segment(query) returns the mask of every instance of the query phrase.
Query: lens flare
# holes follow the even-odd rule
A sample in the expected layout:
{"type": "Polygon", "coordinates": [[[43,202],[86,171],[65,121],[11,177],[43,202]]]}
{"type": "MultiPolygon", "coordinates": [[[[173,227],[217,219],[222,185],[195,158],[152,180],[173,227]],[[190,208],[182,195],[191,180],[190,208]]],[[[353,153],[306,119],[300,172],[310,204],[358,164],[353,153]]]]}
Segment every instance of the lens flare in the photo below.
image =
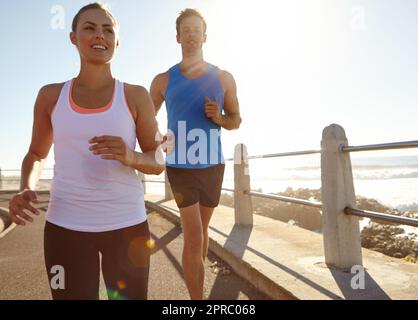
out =
{"type": "Polygon", "coordinates": [[[108,289],[107,292],[108,298],[111,300],[126,300],[125,297],[116,290],[114,290],[108,289]]]}
{"type": "Polygon", "coordinates": [[[149,251],[148,243],[149,239],[146,237],[137,237],[130,242],[128,249],[128,257],[131,264],[135,267],[144,267],[148,266],[148,262],[147,258],[146,251],[149,251]]]}
{"type": "Polygon", "coordinates": [[[126,283],[122,280],[118,281],[117,282],[117,283],[119,290],[124,290],[126,287],[126,283]]]}
{"type": "Polygon", "coordinates": [[[148,239],[150,240],[147,240],[146,244],[149,249],[153,249],[155,247],[155,243],[152,239],[148,239]]]}
{"type": "Polygon", "coordinates": [[[173,195],[175,199],[176,202],[180,204],[183,202],[184,198],[183,194],[178,192],[174,192],[173,195]]]}

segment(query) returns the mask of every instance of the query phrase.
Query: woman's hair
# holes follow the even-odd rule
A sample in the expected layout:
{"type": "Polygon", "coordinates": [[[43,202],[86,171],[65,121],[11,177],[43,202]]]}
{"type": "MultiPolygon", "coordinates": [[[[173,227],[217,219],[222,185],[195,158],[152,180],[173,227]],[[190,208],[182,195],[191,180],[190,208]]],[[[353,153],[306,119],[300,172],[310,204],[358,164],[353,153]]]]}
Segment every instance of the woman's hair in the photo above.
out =
{"type": "Polygon", "coordinates": [[[187,8],[180,12],[180,13],[176,21],[176,25],[177,35],[181,34],[180,33],[180,25],[183,19],[188,18],[186,17],[194,16],[198,17],[202,20],[203,24],[203,30],[205,34],[206,32],[207,27],[206,22],[203,16],[198,10],[194,9],[187,8]]]}
{"type": "Polygon", "coordinates": [[[87,5],[81,8],[75,16],[74,16],[72,24],[72,31],[75,32],[77,27],[78,22],[81,14],[86,11],[93,9],[97,9],[102,10],[109,16],[113,23],[116,28],[118,24],[116,19],[109,10],[106,5],[98,2],[96,2],[87,5]]]}

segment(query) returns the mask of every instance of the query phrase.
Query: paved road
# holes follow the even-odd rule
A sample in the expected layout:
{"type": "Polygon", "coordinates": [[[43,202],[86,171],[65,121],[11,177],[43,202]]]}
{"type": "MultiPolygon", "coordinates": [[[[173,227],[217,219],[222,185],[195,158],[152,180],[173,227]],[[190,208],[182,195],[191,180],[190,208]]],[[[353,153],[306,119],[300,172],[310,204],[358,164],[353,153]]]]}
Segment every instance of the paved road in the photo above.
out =
{"type": "MultiPolygon", "coordinates": [[[[51,299],[43,259],[43,229],[45,221],[43,213],[34,223],[24,227],[16,227],[4,237],[0,239],[0,300],[17,299],[51,299]]],[[[156,245],[152,254],[149,287],[149,299],[176,300],[190,299],[182,276],[181,263],[181,254],[183,239],[180,227],[167,220],[157,213],[151,212],[149,216],[150,230],[156,245]]],[[[250,284],[235,274],[221,261],[217,257],[210,253],[205,266],[206,273],[205,286],[205,297],[209,299],[252,300],[263,300],[269,298],[257,290],[250,284]]],[[[45,211],[48,201],[49,195],[40,195],[41,204],[37,206],[45,211]]],[[[0,193],[0,207],[7,207],[7,200],[9,196],[0,193]]],[[[102,281],[101,281],[100,298],[107,299],[102,281]]]]}

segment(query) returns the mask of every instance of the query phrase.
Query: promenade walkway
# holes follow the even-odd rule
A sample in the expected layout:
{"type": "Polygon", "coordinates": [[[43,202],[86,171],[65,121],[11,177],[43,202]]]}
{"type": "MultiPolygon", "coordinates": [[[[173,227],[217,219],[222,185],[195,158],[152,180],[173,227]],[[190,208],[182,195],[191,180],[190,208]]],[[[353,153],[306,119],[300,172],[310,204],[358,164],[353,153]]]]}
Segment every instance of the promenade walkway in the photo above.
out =
{"type": "MultiPolygon", "coordinates": [[[[34,223],[24,227],[16,227],[9,232],[0,239],[0,300],[19,299],[51,299],[46,274],[44,269],[43,250],[43,237],[44,213],[40,217],[36,217],[34,223]]],[[[180,226],[171,222],[158,213],[150,212],[149,219],[152,236],[156,244],[152,254],[149,287],[149,299],[176,300],[185,300],[189,299],[182,275],[181,264],[181,253],[183,239],[180,226]]],[[[209,299],[221,299],[240,300],[255,299],[260,300],[269,298],[247,282],[238,276],[211,252],[205,264],[206,275],[205,296],[209,299]]],[[[49,195],[45,194],[40,194],[41,204],[37,206],[44,212],[48,204],[49,195]]],[[[0,193],[0,207],[8,208],[9,194],[0,193]]],[[[107,299],[103,281],[101,279],[100,299],[107,299]]]]}
{"type": "MultiPolygon", "coordinates": [[[[418,266],[400,259],[392,258],[367,249],[362,249],[364,270],[341,270],[329,267],[324,262],[323,242],[322,235],[285,223],[255,214],[253,226],[241,226],[234,224],[234,209],[220,205],[217,209],[211,221],[209,233],[211,254],[206,264],[206,289],[205,296],[210,299],[333,299],[385,299],[418,299],[418,266]],[[227,263],[216,267],[212,266],[219,258],[227,263]]],[[[50,299],[44,268],[42,252],[42,230],[44,221],[42,217],[26,228],[17,227],[0,240],[0,299],[50,299]]],[[[159,195],[146,194],[146,202],[152,235],[157,245],[152,256],[149,299],[188,299],[187,293],[181,273],[181,259],[182,237],[179,222],[179,212],[173,200],[165,201],[159,195]]],[[[40,206],[45,208],[48,203],[48,195],[43,193],[40,206]]],[[[7,206],[7,195],[0,199],[0,206],[7,206]]],[[[103,284],[101,290],[101,298],[106,299],[103,284]]]]}
{"type": "MultiPolygon", "coordinates": [[[[368,249],[362,249],[363,263],[364,269],[342,270],[328,267],[325,263],[322,234],[315,233],[290,224],[258,215],[253,215],[253,227],[234,225],[234,209],[220,205],[216,210],[211,221],[209,233],[210,241],[210,249],[231,266],[235,271],[273,299],[287,299],[291,298],[311,300],[311,299],[326,300],[352,299],[356,300],[377,299],[381,300],[398,299],[407,299],[418,300],[418,265],[407,262],[401,259],[396,259],[368,249]]],[[[160,201],[154,196],[148,195],[148,206],[163,213],[174,221],[179,220],[179,213],[174,201],[160,201]]]]}

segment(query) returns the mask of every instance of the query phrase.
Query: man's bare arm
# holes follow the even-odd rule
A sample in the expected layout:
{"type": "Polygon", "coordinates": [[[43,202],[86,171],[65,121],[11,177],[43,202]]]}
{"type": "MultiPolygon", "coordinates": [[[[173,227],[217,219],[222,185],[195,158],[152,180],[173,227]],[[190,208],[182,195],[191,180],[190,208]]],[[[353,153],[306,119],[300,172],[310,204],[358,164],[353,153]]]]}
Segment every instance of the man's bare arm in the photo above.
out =
{"type": "Polygon", "coordinates": [[[168,73],[166,72],[164,73],[158,74],[153,80],[151,84],[150,90],[150,94],[154,105],[155,111],[155,115],[157,115],[165,99],[164,94],[168,84],[168,73]]]}
{"type": "Polygon", "coordinates": [[[224,87],[225,91],[224,100],[224,113],[216,123],[220,126],[225,129],[230,130],[238,129],[242,121],[240,114],[239,104],[237,96],[237,89],[235,81],[232,75],[225,71],[221,71],[221,82],[224,87]]]}

